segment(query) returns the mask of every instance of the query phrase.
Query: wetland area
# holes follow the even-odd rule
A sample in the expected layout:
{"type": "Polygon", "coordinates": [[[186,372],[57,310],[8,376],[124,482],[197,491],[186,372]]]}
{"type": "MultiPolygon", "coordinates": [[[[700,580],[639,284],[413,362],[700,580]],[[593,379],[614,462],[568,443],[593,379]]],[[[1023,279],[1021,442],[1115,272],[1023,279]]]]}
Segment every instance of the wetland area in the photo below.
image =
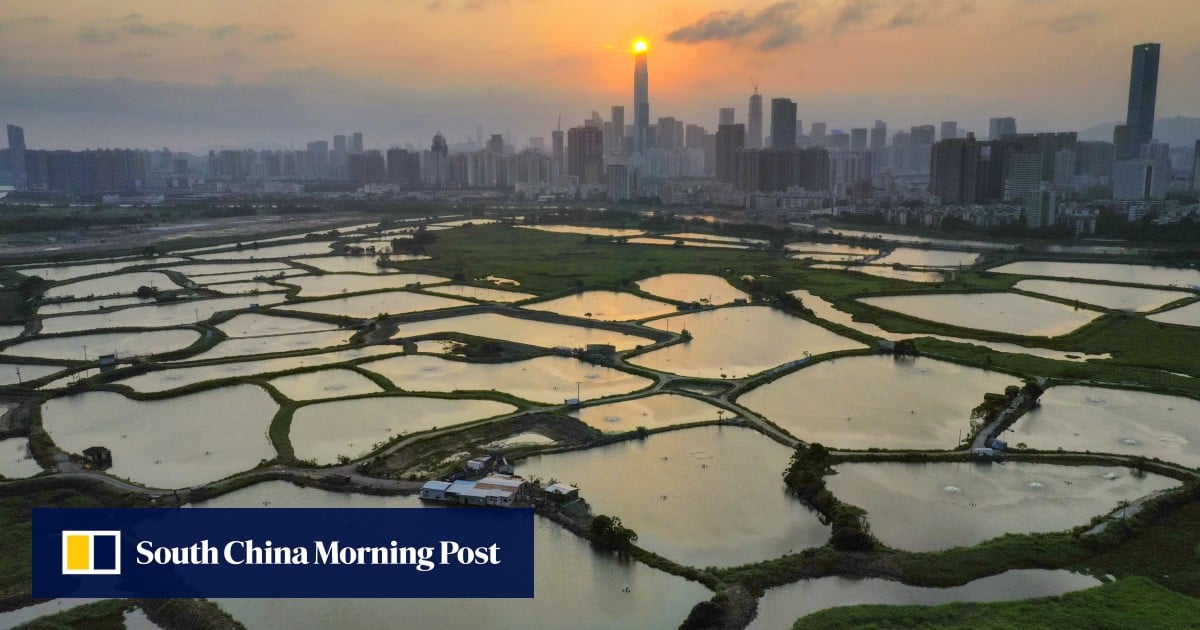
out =
{"type": "MultiPolygon", "coordinates": [[[[39,276],[38,290],[0,321],[0,472],[0,506],[15,514],[24,489],[47,505],[182,504],[192,507],[432,507],[415,496],[425,481],[472,473],[476,457],[503,458],[527,484],[519,501],[535,507],[536,599],[478,602],[466,600],[215,600],[215,608],[251,628],[408,625],[414,627],[783,628],[810,614],[838,615],[841,607],[1021,601],[1130,588],[1150,597],[1138,575],[1180,597],[1200,595],[1200,383],[1200,271],[1074,249],[1033,260],[1008,243],[880,235],[857,230],[761,230],[596,212],[594,222],[520,223],[504,216],[386,217],[335,232],[267,236],[251,247],[211,240],[145,257],[95,256],[79,261],[22,260],[2,268],[8,283],[39,276]],[[614,547],[589,531],[599,515],[616,517],[637,536],[627,547],[614,547]],[[424,232],[424,246],[382,255],[347,254],[424,232]],[[111,466],[100,469],[82,455],[96,445],[111,452],[111,466]],[[558,502],[541,491],[551,484],[577,489],[579,498],[558,502]]],[[[104,603],[63,599],[34,604],[22,570],[14,564],[1,625],[104,603]]],[[[6,523],[15,563],[28,558],[27,531],[6,523]]],[[[143,622],[129,611],[126,628],[143,622]]]]}

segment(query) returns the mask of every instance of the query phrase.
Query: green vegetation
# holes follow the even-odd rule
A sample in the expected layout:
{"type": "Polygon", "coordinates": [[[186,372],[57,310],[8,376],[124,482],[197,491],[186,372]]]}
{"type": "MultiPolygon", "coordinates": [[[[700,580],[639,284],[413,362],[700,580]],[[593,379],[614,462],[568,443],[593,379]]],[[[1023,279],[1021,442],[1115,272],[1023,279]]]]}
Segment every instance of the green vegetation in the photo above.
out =
{"type": "Polygon", "coordinates": [[[815,510],[832,525],[831,547],[840,551],[870,551],[876,547],[877,543],[870,534],[864,511],[860,508],[846,504],[837,499],[825,486],[824,477],[829,471],[830,457],[828,450],[820,444],[801,444],[794,451],[788,470],[784,474],[784,481],[790,490],[807,505],[815,510]]]}
{"type": "Polygon", "coordinates": [[[31,630],[60,630],[71,629],[122,630],[126,627],[124,621],[125,611],[131,607],[123,600],[115,599],[109,599],[79,606],[51,615],[43,616],[21,627],[31,630]]]}
{"type": "Polygon", "coordinates": [[[984,603],[956,603],[938,606],[859,606],[829,609],[801,618],[793,627],[806,630],[821,630],[887,628],[969,628],[976,629],[1043,628],[1047,629],[1080,628],[1116,629],[1121,628],[1168,629],[1193,627],[1200,616],[1200,601],[1171,591],[1145,578],[1128,578],[1094,588],[1060,596],[1012,602],[984,603]]]}
{"type": "Polygon", "coordinates": [[[598,515],[593,518],[588,531],[597,543],[607,548],[623,554],[627,553],[638,538],[637,534],[631,529],[623,525],[619,517],[611,517],[604,515],[598,515]]]}
{"type": "Polygon", "coordinates": [[[91,482],[70,482],[46,477],[0,485],[0,608],[12,608],[29,602],[31,592],[32,560],[31,540],[33,507],[58,507],[81,508],[144,506],[145,500],[138,497],[114,492],[102,484],[91,482]]]}

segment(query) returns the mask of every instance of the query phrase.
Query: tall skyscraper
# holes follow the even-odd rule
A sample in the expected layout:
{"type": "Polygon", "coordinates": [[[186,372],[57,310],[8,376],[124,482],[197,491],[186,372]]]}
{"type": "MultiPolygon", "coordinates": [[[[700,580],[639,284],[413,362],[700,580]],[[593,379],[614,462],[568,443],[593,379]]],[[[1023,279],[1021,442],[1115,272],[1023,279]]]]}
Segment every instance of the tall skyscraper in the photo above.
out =
{"type": "Polygon", "coordinates": [[[349,146],[347,136],[343,134],[339,134],[333,136],[333,145],[331,169],[330,176],[335,179],[344,179],[348,177],[348,165],[347,158],[349,146]]]}
{"type": "Polygon", "coordinates": [[[643,41],[638,41],[635,45],[634,110],[633,155],[643,155],[648,148],[649,125],[650,113],[648,92],[647,44],[643,41]]]}
{"type": "Polygon", "coordinates": [[[955,139],[957,138],[957,121],[942,121],[940,128],[940,140],[955,139]]]}
{"type": "Polygon", "coordinates": [[[749,148],[762,148],[763,140],[763,112],[762,97],[758,92],[757,84],[755,85],[754,92],[750,97],[749,102],[749,112],[747,130],[746,146],[749,148]]]}
{"type": "Polygon", "coordinates": [[[621,155],[623,145],[625,125],[625,107],[618,105],[611,108],[612,137],[611,140],[612,154],[621,155]]]}
{"type": "Polygon", "coordinates": [[[1194,192],[1200,190],[1200,139],[1195,142],[1193,170],[1191,187],[1194,192]]]}
{"type": "Polygon", "coordinates": [[[351,137],[351,141],[350,152],[355,153],[364,153],[363,134],[362,132],[354,132],[351,137]]]}
{"type": "Polygon", "coordinates": [[[716,146],[715,157],[716,177],[719,181],[731,183],[735,182],[737,177],[736,168],[736,153],[745,146],[745,126],[740,124],[719,125],[716,135],[716,146]]]}
{"type": "Polygon", "coordinates": [[[735,112],[734,108],[722,108],[719,110],[718,127],[722,125],[733,125],[735,118],[735,112]]]}
{"type": "Polygon", "coordinates": [[[771,102],[771,148],[794,148],[796,144],[796,131],[797,107],[794,102],[786,98],[774,98],[771,102]]]}
{"type": "Polygon", "coordinates": [[[998,118],[991,118],[989,122],[989,140],[999,140],[1006,135],[1017,135],[1017,126],[1015,118],[1009,117],[1002,117],[998,118]]]}
{"type": "Polygon", "coordinates": [[[448,187],[450,182],[449,176],[450,172],[449,155],[448,145],[440,131],[435,134],[431,143],[429,169],[427,178],[435,188],[441,188],[448,187]]]}
{"type": "Polygon", "coordinates": [[[1137,158],[1141,146],[1149,142],[1153,137],[1153,133],[1160,52],[1160,43],[1144,43],[1133,47],[1126,125],[1129,129],[1128,144],[1125,148],[1117,147],[1121,158],[1137,158]]]}
{"type": "Polygon", "coordinates": [[[26,166],[26,148],[23,128],[17,125],[7,124],[8,158],[10,164],[0,164],[0,171],[7,171],[10,182],[16,189],[23,189],[27,187],[28,181],[26,166]]]}
{"type": "Polygon", "coordinates": [[[561,129],[561,123],[558,128],[552,131],[552,156],[553,160],[552,169],[552,182],[558,184],[558,179],[564,171],[565,167],[564,133],[561,129]]]}

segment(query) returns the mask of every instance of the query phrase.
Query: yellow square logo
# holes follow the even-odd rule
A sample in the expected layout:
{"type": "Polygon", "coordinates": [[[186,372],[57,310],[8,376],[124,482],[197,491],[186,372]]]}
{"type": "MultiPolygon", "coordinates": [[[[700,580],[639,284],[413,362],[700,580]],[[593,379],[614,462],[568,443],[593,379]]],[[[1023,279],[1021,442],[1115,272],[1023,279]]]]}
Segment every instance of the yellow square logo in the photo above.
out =
{"type": "Polygon", "coordinates": [[[113,575],[120,574],[120,531],[62,531],[62,575],[113,575]]]}

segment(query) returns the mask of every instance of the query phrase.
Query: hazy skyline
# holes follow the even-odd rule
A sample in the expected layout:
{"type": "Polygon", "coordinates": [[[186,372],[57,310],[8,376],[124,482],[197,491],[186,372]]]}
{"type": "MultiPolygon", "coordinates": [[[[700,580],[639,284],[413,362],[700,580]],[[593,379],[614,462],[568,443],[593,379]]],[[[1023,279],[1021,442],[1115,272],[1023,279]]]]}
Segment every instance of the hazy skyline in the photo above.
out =
{"type": "Polygon", "coordinates": [[[17,0],[0,4],[0,121],[23,125],[30,148],[161,147],[188,151],[213,146],[287,146],[351,131],[364,131],[369,149],[405,142],[426,144],[439,128],[453,144],[473,136],[477,123],[488,133],[511,130],[515,140],[549,135],[560,113],[565,127],[577,125],[595,109],[605,117],[611,104],[632,109],[633,56],[629,46],[638,36],[649,40],[651,120],[670,115],[715,130],[718,107],[735,106],[738,122],[745,122],[752,77],[766,99],[785,96],[797,102],[799,119],[847,129],[885,119],[891,129],[957,119],[959,128],[985,134],[989,116],[1016,116],[1021,130],[1073,130],[1125,118],[1131,48],[1142,41],[1163,43],[1157,116],[1200,115],[1200,44],[1193,39],[1200,17],[1179,2],[1128,3],[1123,0],[858,0],[734,2],[730,0],[567,2],[543,0],[363,0],[341,5],[306,1],[173,3],[70,0],[46,4],[17,0]]]}

